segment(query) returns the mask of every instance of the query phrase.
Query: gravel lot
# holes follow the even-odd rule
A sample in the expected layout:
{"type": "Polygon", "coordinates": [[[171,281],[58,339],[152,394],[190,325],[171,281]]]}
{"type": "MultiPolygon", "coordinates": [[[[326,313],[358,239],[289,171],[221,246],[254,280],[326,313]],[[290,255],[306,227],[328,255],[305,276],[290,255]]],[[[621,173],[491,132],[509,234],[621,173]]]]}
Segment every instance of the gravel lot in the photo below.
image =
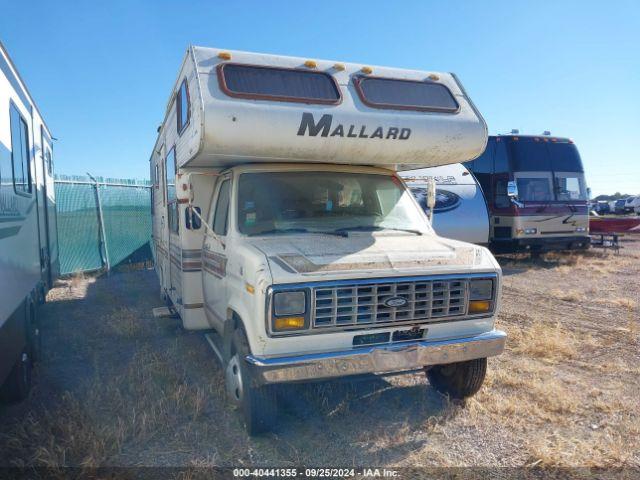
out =
{"type": "Polygon", "coordinates": [[[435,392],[421,374],[357,382],[331,382],[287,387],[283,391],[281,420],[275,433],[253,440],[244,433],[239,414],[226,402],[220,367],[201,333],[186,333],[175,319],[153,319],[152,308],[160,305],[157,282],[153,271],[118,273],[99,278],[79,277],[59,282],[42,310],[44,359],[37,369],[35,386],[29,399],[18,406],[0,406],[0,465],[25,466],[329,466],[640,466],[640,346],[640,238],[628,239],[619,255],[591,251],[584,254],[551,254],[537,260],[502,258],[505,280],[499,326],[510,334],[506,354],[490,360],[488,377],[481,393],[464,403],[454,403],[435,392]]]}

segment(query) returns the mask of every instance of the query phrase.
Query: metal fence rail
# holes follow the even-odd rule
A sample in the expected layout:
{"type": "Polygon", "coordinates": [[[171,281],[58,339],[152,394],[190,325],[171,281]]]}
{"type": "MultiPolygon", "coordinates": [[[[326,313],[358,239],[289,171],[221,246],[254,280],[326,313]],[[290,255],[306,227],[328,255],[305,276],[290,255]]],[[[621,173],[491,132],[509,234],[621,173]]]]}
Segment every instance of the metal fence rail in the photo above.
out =
{"type": "Polygon", "coordinates": [[[104,269],[108,270],[124,263],[134,263],[151,261],[151,217],[150,213],[151,189],[149,181],[57,175],[55,179],[55,186],[60,262],[60,274],[66,274],[104,269]]]}

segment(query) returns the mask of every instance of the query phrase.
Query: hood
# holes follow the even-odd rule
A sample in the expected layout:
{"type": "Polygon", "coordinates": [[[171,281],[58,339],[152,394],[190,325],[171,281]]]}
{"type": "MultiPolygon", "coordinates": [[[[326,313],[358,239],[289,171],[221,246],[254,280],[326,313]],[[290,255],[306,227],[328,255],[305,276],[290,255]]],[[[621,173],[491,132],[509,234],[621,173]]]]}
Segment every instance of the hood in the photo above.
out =
{"type": "MultiPolygon", "coordinates": [[[[483,249],[473,245],[430,235],[365,234],[355,233],[345,238],[327,235],[298,235],[251,239],[250,243],[267,257],[275,283],[301,281],[300,276],[325,278],[331,276],[343,278],[361,276],[366,273],[375,276],[390,276],[447,273],[451,271],[461,272],[481,263],[483,249]]],[[[302,281],[310,281],[308,277],[302,281]]]]}

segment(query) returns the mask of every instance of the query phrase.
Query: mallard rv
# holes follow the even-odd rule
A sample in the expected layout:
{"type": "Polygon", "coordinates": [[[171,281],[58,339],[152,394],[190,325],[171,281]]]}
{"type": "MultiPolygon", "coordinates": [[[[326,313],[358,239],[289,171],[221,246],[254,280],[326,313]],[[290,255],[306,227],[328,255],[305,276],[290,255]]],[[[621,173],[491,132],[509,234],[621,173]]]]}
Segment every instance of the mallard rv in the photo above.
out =
{"type": "Polygon", "coordinates": [[[37,354],[39,343],[39,330],[37,322],[37,305],[42,302],[58,271],[58,257],[52,159],[52,142],[51,135],[26,87],[4,48],[0,43],[0,334],[0,380],[2,397],[9,400],[20,400],[27,395],[30,385],[32,362],[37,354]]]}
{"type": "Polygon", "coordinates": [[[269,428],[275,422],[277,400],[274,384],[365,374],[391,374],[423,369],[434,388],[458,398],[475,394],[484,379],[487,357],[502,353],[506,334],[493,328],[500,297],[501,267],[484,247],[438,237],[397,171],[461,162],[476,158],[485,148],[488,129],[454,74],[418,71],[196,47],[187,51],[174,86],[150,161],[154,196],[153,237],[161,293],[180,317],[185,328],[209,330],[207,338],[224,365],[227,393],[241,407],[247,428],[252,434],[269,428]]]}

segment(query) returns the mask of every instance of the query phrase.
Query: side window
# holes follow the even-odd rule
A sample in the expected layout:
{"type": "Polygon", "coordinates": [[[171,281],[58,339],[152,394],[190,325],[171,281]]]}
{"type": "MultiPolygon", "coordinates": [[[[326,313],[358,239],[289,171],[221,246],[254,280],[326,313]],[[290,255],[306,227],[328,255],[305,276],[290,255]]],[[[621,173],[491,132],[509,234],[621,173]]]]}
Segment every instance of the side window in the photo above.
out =
{"type": "Polygon", "coordinates": [[[29,146],[29,137],[27,124],[13,104],[10,109],[11,113],[11,133],[12,155],[12,162],[13,180],[15,191],[19,193],[31,193],[31,184],[29,146]]]}
{"type": "Polygon", "coordinates": [[[169,152],[165,158],[165,181],[166,189],[167,203],[170,203],[176,199],[175,176],[176,178],[176,165],[175,146],[169,152]]]}
{"type": "Polygon", "coordinates": [[[189,99],[189,95],[187,83],[185,78],[182,83],[178,92],[176,105],[177,119],[177,130],[178,134],[181,134],[188,124],[190,115],[189,99]]]}
{"type": "Polygon", "coordinates": [[[176,200],[168,205],[168,225],[171,232],[175,233],[179,233],[179,215],[178,204],[176,200]]]}
{"type": "Polygon", "coordinates": [[[476,173],[487,174],[492,173],[493,168],[492,155],[493,151],[493,147],[492,143],[488,143],[486,148],[482,155],[475,159],[471,168],[475,174],[476,173]]]}
{"type": "Polygon", "coordinates": [[[53,167],[52,162],[51,151],[47,148],[45,152],[45,158],[48,174],[51,175],[53,174],[53,167]]]}
{"type": "Polygon", "coordinates": [[[179,229],[179,214],[175,183],[176,173],[176,165],[175,146],[169,152],[165,158],[165,180],[166,190],[168,226],[171,232],[178,233],[179,229]]]}
{"type": "Polygon", "coordinates": [[[496,181],[495,185],[496,189],[495,194],[494,204],[496,208],[509,208],[510,204],[509,198],[507,194],[507,179],[501,179],[496,181]]]}
{"type": "Polygon", "coordinates": [[[490,199],[492,192],[491,187],[491,183],[493,176],[493,161],[495,145],[490,139],[487,144],[486,148],[482,155],[472,162],[472,164],[468,167],[474,175],[481,187],[486,199],[490,199]]]}
{"type": "Polygon", "coordinates": [[[227,235],[228,225],[230,194],[230,187],[231,183],[229,180],[225,180],[222,184],[220,188],[217,200],[213,222],[213,229],[216,234],[223,236],[227,235]]]}
{"type": "Polygon", "coordinates": [[[505,142],[496,142],[495,146],[494,169],[495,173],[499,174],[502,173],[506,173],[510,171],[507,150],[505,142]]]}
{"type": "Polygon", "coordinates": [[[156,182],[156,178],[154,166],[154,161],[153,158],[150,162],[150,179],[151,183],[150,194],[150,203],[151,213],[153,216],[155,210],[154,205],[155,196],[154,195],[154,186],[156,182]]]}

